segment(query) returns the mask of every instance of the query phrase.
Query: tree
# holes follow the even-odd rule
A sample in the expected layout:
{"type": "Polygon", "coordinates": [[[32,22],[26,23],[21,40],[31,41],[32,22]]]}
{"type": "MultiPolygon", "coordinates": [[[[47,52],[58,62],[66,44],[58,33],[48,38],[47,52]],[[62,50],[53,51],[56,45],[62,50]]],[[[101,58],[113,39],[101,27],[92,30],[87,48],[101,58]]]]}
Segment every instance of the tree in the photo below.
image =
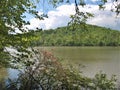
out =
{"type": "MultiPolygon", "coordinates": [[[[12,67],[11,64],[15,64],[17,63],[24,62],[22,63],[28,66],[34,65],[36,64],[34,62],[31,62],[31,59],[33,59],[32,61],[34,61],[34,59],[35,58],[33,58],[30,59],[31,55],[30,51],[34,51],[33,50],[29,50],[30,44],[28,43],[30,42],[32,38],[31,39],[32,32],[28,34],[27,33],[27,29],[24,28],[25,25],[30,23],[24,18],[26,18],[25,13],[30,14],[31,14],[35,17],[40,19],[44,19],[43,17],[47,16],[46,15],[46,14],[39,16],[37,11],[36,10],[37,7],[35,6],[39,3],[41,6],[42,4],[42,0],[0,0],[0,65],[3,65],[12,67]],[[6,52],[6,47],[11,47],[17,50],[16,56],[18,54],[21,56],[18,58],[19,57],[14,57],[14,59],[11,59],[11,54],[8,52],[6,52]],[[17,30],[21,31],[22,34],[19,34],[15,31],[17,30]],[[22,58],[28,59],[25,62],[23,59],[22,58]],[[23,52],[21,53],[18,52],[23,52]],[[12,63],[11,62],[12,60],[12,63]]],[[[85,5],[85,1],[83,0],[74,0],[75,6],[75,11],[76,11],[75,15],[71,16],[72,19],[70,23],[68,24],[73,24],[71,25],[76,26],[76,24],[84,24],[87,18],[93,15],[87,12],[84,13],[79,11],[78,5],[84,6],[85,5]]],[[[60,4],[58,3],[70,3],[71,0],[43,0],[44,3],[47,2],[55,7],[58,7],[56,6],[60,4]]],[[[115,11],[117,14],[118,15],[120,11],[120,5],[118,2],[118,0],[115,0],[115,11]]],[[[100,0],[101,3],[99,4],[100,8],[104,8],[104,4],[108,1],[106,0],[100,0]]],[[[68,74],[70,77],[71,80],[71,75],[73,75],[73,77],[76,77],[73,72],[72,74],[68,72],[68,74]]],[[[68,87],[68,82],[65,82],[65,85],[68,87]]],[[[87,85],[89,84],[85,82],[83,85],[87,85]]],[[[49,67],[49,62],[47,62],[47,63],[49,67]]],[[[55,73],[49,72],[51,73],[50,75],[55,73]]],[[[29,81],[31,78],[31,76],[29,80],[29,77],[28,78],[29,81]]],[[[63,81],[64,78],[60,80],[63,81]]],[[[82,81],[85,80],[84,77],[82,81]]],[[[49,77],[48,73],[46,73],[48,76],[49,77]]],[[[41,74],[43,73],[39,73],[37,74],[41,74]]],[[[52,68],[49,68],[49,69],[53,69],[52,68]]],[[[69,85],[71,85],[71,84],[70,82],[69,85]]],[[[57,68],[53,68],[54,69],[56,69],[57,68]]],[[[31,75],[31,74],[27,73],[30,75],[31,75]]],[[[73,82],[75,80],[74,78],[73,82]]],[[[74,84],[72,84],[72,85],[76,85],[74,84]]],[[[108,86],[110,86],[109,83],[108,86]]],[[[18,85],[17,89],[19,87],[18,85]]],[[[74,26],[73,29],[75,28],[74,26]]],[[[22,81],[24,82],[23,79],[22,81]]],[[[46,56],[45,58],[47,58],[46,56]]],[[[30,67],[26,67],[28,68],[30,67]]],[[[37,68],[36,66],[35,68],[37,68]]],[[[52,78],[51,76],[50,78],[52,78]]],[[[51,63],[50,64],[51,66],[51,63]]],[[[66,72],[67,74],[67,71],[66,72]]],[[[24,77],[23,78],[24,80],[24,77]]],[[[66,77],[65,78],[66,80],[66,77]]],[[[106,79],[105,80],[106,82],[106,79]]],[[[81,85],[81,82],[80,83],[81,85]]],[[[98,84],[99,86],[99,83],[98,84]]],[[[101,85],[100,86],[101,88],[101,85]]]]}
{"type": "Polygon", "coordinates": [[[1,50],[0,55],[0,65],[1,65],[5,64],[3,65],[9,64],[8,58],[10,58],[9,55],[11,55],[7,52],[5,52],[5,47],[10,47],[10,46],[15,48],[16,49],[20,48],[24,48],[28,45],[27,44],[23,38],[27,38],[27,34],[25,35],[21,35],[16,33],[16,30],[18,30],[23,33],[26,33],[26,29],[23,27],[27,24],[28,24],[30,23],[24,20],[25,19],[25,15],[23,14],[27,13],[36,15],[35,16],[35,17],[39,17],[41,20],[41,17],[37,15],[37,11],[34,9],[36,8],[35,5],[35,1],[37,2],[37,0],[19,0],[20,1],[12,0],[0,0],[0,52],[1,50]],[[17,35],[14,35],[15,34],[17,35]]]}
{"type": "MultiPolygon", "coordinates": [[[[46,15],[46,14],[39,16],[37,11],[36,9],[38,5],[38,2],[41,5],[46,2],[49,4],[53,5],[52,6],[56,7],[61,3],[69,3],[73,0],[46,0],[48,1],[42,0],[18,0],[20,1],[12,0],[0,0],[0,32],[1,30],[0,37],[0,63],[1,65],[6,64],[4,65],[9,64],[8,59],[10,54],[7,52],[5,52],[5,47],[10,47],[10,46],[16,49],[20,49],[18,50],[24,52],[28,46],[29,48],[29,42],[30,40],[28,38],[29,35],[25,34],[27,31],[27,29],[23,27],[27,24],[29,24],[30,23],[26,20],[26,15],[24,14],[31,14],[35,17],[40,19],[44,19],[43,17],[47,16],[46,15]],[[18,34],[16,34],[17,29],[18,30],[21,31],[24,35],[18,34]],[[17,35],[14,35],[15,34],[17,35]]],[[[75,6],[75,11],[76,11],[75,15],[71,16],[72,19],[70,23],[68,25],[73,24],[73,29],[75,28],[76,24],[78,24],[85,23],[86,19],[87,19],[93,15],[87,12],[81,12],[78,7],[78,5],[84,6],[87,3],[83,0],[74,0],[75,6]]],[[[115,8],[116,9],[111,11],[115,11],[117,14],[118,15],[120,11],[120,2],[119,4],[118,0],[114,0],[113,3],[113,4],[115,8]]],[[[99,0],[100,3],[98,4],[100,8],[100,9],[104,7],[104,4],[108,1],[106,0],[99,0]]],[[[44,5],[43,6],[44,8],[44,5]]]]}

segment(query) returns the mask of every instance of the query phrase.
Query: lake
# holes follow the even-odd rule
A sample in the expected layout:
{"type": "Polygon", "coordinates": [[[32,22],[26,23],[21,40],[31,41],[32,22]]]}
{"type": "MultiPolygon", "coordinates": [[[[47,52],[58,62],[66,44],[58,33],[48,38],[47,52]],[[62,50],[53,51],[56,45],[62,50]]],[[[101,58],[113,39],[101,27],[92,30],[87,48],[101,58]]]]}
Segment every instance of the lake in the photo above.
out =
{"type": "Polygon", "coordinates": [[[4,79],[6,79],[7,75],[8,77],[8,73],[6,69],[7,68],[4,68],[0,67],[0,81],[4,79]]]}
{"type": "Polygon", "coordinates": [[[43,47],[39,49],[42,49],[48,50],[52,52],[53,52],[55,56],[60,58],[61,60],[62,58],[62,63],[66,65],[68,64],[72,64],[74,66],[78,66],[80,64],[86,67],[82,68],[81,69],[81,70],[85,76],[92,77],[97,73],[99,73],[101,71],[104,73],[108,74],[108,76],[115,75],[117,75],[117,77],[120,81],[120,47],[45,47],[43,48],[43,47]]]}
{"type": "MultiPolygon", "coordinates": [[[[113,75],[117,75],[117,77],[120,81],[120,47],[39,47],[39,49],[43,49],[51,51],[55,56],[60,58],[61,60],[62,58],[62,63],[65,65],[72,64],[74,66],[78,66],[80,64],[84,66],[86,66],[80,69],[83,73],[85,76],[92,77],[97,73],[101,71],[106,73],[109,76],[113,75]]],[[[10,69],[6,69],[6,72],[5,69],[4,70],[0,69],[1,78],[3,74],[3,77],[8,77],[8,76],[13,78],[13,77],[17,75],[18,71],[17,73],[16,70],[10,69]],[[7,70],[8,74],[6,73],[7,70]]]]}

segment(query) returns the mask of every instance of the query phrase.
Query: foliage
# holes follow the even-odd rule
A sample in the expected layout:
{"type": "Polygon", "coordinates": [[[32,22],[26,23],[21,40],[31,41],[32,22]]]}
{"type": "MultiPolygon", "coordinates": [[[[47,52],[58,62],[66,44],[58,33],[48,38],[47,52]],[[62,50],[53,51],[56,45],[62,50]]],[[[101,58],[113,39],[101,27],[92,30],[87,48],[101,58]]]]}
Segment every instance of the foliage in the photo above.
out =
{"type": "MultiPolygon", "coordinates": [[[[44,14],[39,16],[36,8],[42,7],[40,6],[43,5],[43,6],[42,10],[44,8],[48,9],[44,6],[45,3],[50,4],[55,7],[56,7],[61,4],[68,3],[72,3],[72,0],[38,0],[18,0],[20,1],[12,0],[0,0],[0,32],[1,30],[0,37],[0,65],[6,66],[10,66],[9,64],[11,59],[11,55],[8,51],[7,53],[6,47],[11,47],[15,49],[17,49],[21,51],[26,52],[26,47],[28,50],[29,44],[29,38],[28,36],[32,34],[27,35],[26,33],[28,29],[24,28],[24,26],[29,24],[29,20],[26,19],[29,18],[25,16],[30,15],[31,15],[36,18],[42,19],[43,20],[46,15],[44,14]],[[24,35],[19,35],[21,34],[15,35],[13,34],[16,34],[16,31],[21,31],[22,34],[26,34],[24,35]]],[[[75,5],[75,9],[76,13],[72,17],[71,16],[72,20],[69,24],[74,24],[74,27],[77,24],[84,23],[88,18],[89,17],[93,16],[93,15],[87,12],[80,12],[78,6],[79,5],[84,6],[86,4],[85,0],[74,0],[75,5]]],[[[119,4],[118,0],[114,0],[113,2],[114,4],[115,10],[111,10],[114,11],[118,14],[119,14],[119,8],[120,4],[119,4]]],[[[98,6],[103,7],[107,0],[100,0],[101,4],[98,6]]],[[[61,41],[62,40],[58,40],[59,44],[61,41]]],[[[20,60],[20,59],[17,61],[17,60],[13,62],[17,62],[20,60]]],[[[70,44],[74,42],[73,41],[71,42],[70,40],[70,44]]],[[[54,44],[54,39],[52,44],[54,44]]],[[[41,43],[40,41],[39,43],[41,43]]],[[[69,40],[68,41],[69,43],[69,40]]]]}
{"type": "Polygon", "coordinates": [[[73,26],[58,28],[54,30],[50,30],[40,31],[39,33],[39,30],[36,32],[35,33],[38,38],[38,40],[32,42],[32,45],[35,46],[41,46],[39,45],[48,46],[119,46],[120,44],[120,31],[113,30],[102,27],[100,27],[92,25],[86,25],[88,24],[80,25],[82,24],[75,26],[78,28],[74,29],[73,30],[73,26]]]}
{"type": "Polygon", "coordinates": [[[22,47],[20,48],[24,48],[29,44],[25,43],[28,41],[23,40],[23,36],[24,36],[25,39],[27,35],[23,35],[18,34],[19,35],[13,35],[16,34],[16,30],[18,30],[22,32],[23,34],[27,31],[23,28],[24,26],[24,25],[28,24],[28,22],[24,20],[25,16],[24,14],[25,12],[27,13],[31,13],[35,14],[36,13],[34,9],[35,8],[34,4],[35,3],[30,0],[18,0],[20,1],[12,0],[0,0],[0,33],[1,31],[0,36],[0,65],[9,66],[10,60],[11,59],[10,56],[9,51],[8,53],[6,47],[12,47],[17,48],[15,49],[22,47]],[[32,12],[33,10],[34,12],[34,13],[32,12]]]}
{"type": "MultiPolygon", "coordinates": [[[[26,28],[23,27],[28,24],[30,23],[26,20],[26,18],[25,14],[32,14],[35,18],[44,19],[44,15],[39,16],[37,11],[36,10],[37,6],[36,4],[40,3],[41,6],[42,4],[41,0],[0,0],[0,32],[1,30],[0,37],[0,65],[8,66],[12,67],[17,68],[15,64],[18,64],[24,66],[23,68],[26,68],[24,73],[20,73],[20,76],[15,82],[10,80],[9,79],[10,83],[6,88],[6,89],[11,90],[30,90],[36,88],[36,89],[41,88],[49,89],[49,90],[54,88],[56,89],[60,88],[61,89],[65,89],[69,90],[79,88],[89,88],[94,87],[89,85],[92,81],[91,79],[84,77],[83,77],[77,72],[71,69],[64,69],[56,60],[53,56],[42,52],[38,58],[35,54],[36,57],[32,58],[34,56],[30,49],[31,41],[34,40],[38,39],[38,37],[33,37],[33,33],[29,32],[28,34],[26,28]],[[18,51],[15,54],[14,58],[15,59],[11,58],[11,52],[7,51],[6,47],[10,47],[18,51]],[[22,32],[22,34],[16,33],[17,30],[22,32]]],[[[93,15],[86,12],[84,15],[84,13],[77,11],[78,5],[78,3],[83,6],[85,5],[84,0],[75,0],[76,9],[76,13],[72,18],[74,22],[72,23],[78,24],[74,18],[76,18],[80,19],[80,23],[81,21],[85,22],[88,17],[88,16],[92,16],[93,15]],[[87,17],[85,17],[85,14],[86,14],[87,17]]],[[[41,44],[41,41],[45,46],[46,44],[50,45],[55,45],[56,41],[48,38],[52,36],[50,36],[46,33],[51,33],[51,31],[44,31],[46,32],[37,33],[39,34],[41,38],[39,43],[41,44]],[[48,35],[47,39],[44,40],[43,37],[45,36],[48,35]],[[53,42],[49,44],[48,43],[48,41],[53,42]]],[[[72,37],[73,33],[76,34],[74,30],[72,29],[70,34],[69,32],[70,36],[66,37],[62,40],[58,37],[57,43],[59,46],[59,42],[62,46],[61,42],[66,42],[65,46],[66,45],[74,45],[76,42],[73,36],[72,37]],[[67,38],[69,37],[70,39],[67,38]]],[[[70,0],[48,0],[49,3],[56,7],[59,3],[64,3],[65,1],[69,4],[70,0]]],[[[119,2],[116,7],[116,13],[119,14],[119,2]]],[[[112,83],[113,87],[112,88],[108,86],[107,87],[111,89],[115,88],[114,87],[114,83],[112,83]]],[[[101,84],[98,84],[98,88],[102,88],[101,84]]],[[[105,3],[101,5],[98,6],[102,7],[105,3]]],[[[60,36],[67,35],[65,34],[61,34],[60,36]]],[[[115,81],[113,79],[110,83],[115,81]]],[[[55,38],[54,34],[51,35],[55,38]]],[[[102,2],[107,2],[104,0],[104,1],[102,0],[102,2]]],[[[114,1],[118,3],[118,0],[114,1]]],[[[62,30],[58,30],[59,33],[62,30]]],[[[55,30],[54,33],[58,33],[55,30]]],[[[66,34],[69,31],[65,31],[66,34]]],[[[84,27],[84,25],[81,26],[84,27]]],[[[85,37],[88,38],[88,37],[89,36],[85,37]]],[[[79,45],[79,44],[80,43],[76,44],[79,45]]],[[[117,45],[119,45],[118,42],[117,45]]],[[[107,80],[106,78],[105,81],[107,80]]]]}
{"type": "Polygon", "coordinates": [[[94,78],[88,78],[82,75],[83,74],[77,71],[79,70],[75,70],[73,67],[67,68],[63,67],[56,57],[50,52],[44,51],[40,51],[40,53],[36,52],[37,54],[37,55],[35,54],[37,58],[33,58],[33,63],[26,67],[23,72],[20,73],[18,79],[12,80],[9,79],[9,82],[7,86],[5,86],[3,90],[117,90],[116,87],[116,80],[114,75],[111,79],[108,79],[106,74],[101,73],[97,74],[96,75],[94,78]]]}
{"type": "MultiPolygon", "coordinates": [[[[39,37],[34,37],[33,39],[33,32],[31,32],[27,33],[26,28],[23,27],[28,24],[30,23],[24,19],[26,18],[25,13],[26,13],[34,15],[35,18],[43,19],[44,15],[40,16],[39,16],[37,11],[36,10],[35,0],[0,0],[0,32],[1,30],[0,37],[0,65],[8,66],[16,68],[18,68],[16,64],[20,65],[24,68],[26,68],[24,72],[22,73],[21,71],[19,78],[14,81],[10,80],[9,79],[9,83],[6,88],[5,84],[4,82],[1,88],[5,87],[5,90],[37,90],[41,88],[41,89],[46,90],[50,90],[54,89],[59,90],[74,90],[87,89],[96,90],[96,88],[103,89],[108,89],[115,90],[115,79],[112,78],[111,80],[107,79],[104,74],[97,75],[94,79],[88,78],[83,76],[78,72],[72,69],[64,68],[62,66],[57,60],[54,56],[47,52],[44,52],[40,53],[40,57],[35,54],[31,53],[31,49],[29,50],[31,43],[31,41],[36,40],[39,38],[39,37]],[[7,51],[6,47],[12,47],[12,48],[17,50],[17,54],[16,52],[13,60],[13,57],[11,60],[11,53],[7,51]],[[21,31],[22,34],[20,34],[16,33],[16,29],[17,30],[21,31]]],[[[76,14],[72,16],[71,15],[73,22],[69,24],[72,25],[68,27],[72,28],[75,24],[77,27],[77,24],[81,24],[81,30],[77,30],[77,28],[70,29],[70,34],[68,30],[63,30],[60,28],[56,31],[52,30],[38,33],[36,34],[40,35],[39,43],[38,45],[44,44],[42,45],[94,45],[93,43],[97,41],[98,41],[97,45],[120,45],[120,42],[116,41],[120,38],[115,39],[117,34],[119,38],[119,32],[112,33],[113,37],[109,39],[113,40],[112,44],[106,35],[101,38],[101,39],[105,38],[104,42],[99,42],[100,41],[98,40],[92,41],[88,39],[91,38],[89,37],[94,38],[98,35],[94,34],[93,35],[88,35],[84,33],[88,33],[87,31],[91,32],[91,30],[86,30],[82,31],[82,27],[87,26],[84,24],[87,18],[92,16],[92,14],[86,12],[84,13],[79,11],[77,2],[75,0],[76,10],[76,14]],[[82,35],[78,36],[78,32],[82,33],[82,35]],[[80,37],[83,36],[85,34],[85,38],[80,37]],[[63,36],[63,39],[59,38],[63,36]],[[106,41],[110,43],[106,44],[106,41]],[[60,34],[56,33],[60,32],[60,34]]],[[[58,3],[63,3],[65,0],[49,0],[49,1],[53,6],[57,6],[58,3]]],[[[80,0],[79,4],[83,6],[85,5],[84,0],[80,0]]],[[[116,13],[119,14],[119,3],[116,8],[116,13]]],[[[33,45],[36,45],[36,42],[33,42],[33,45]]],[[[103,5],[99,5],[101,9],[103,5]]],[[[67,0],[66,1],[66,2],[70,2],[71,1],[67,0]]],[[[42,0],[37,0],[37,2],[41,1],[42,0]]],[[[104,31],[108,33],[110,32],[108,31],[104,31]]],[[[103,34],[102,32],[101,35],[103,34]]]]}

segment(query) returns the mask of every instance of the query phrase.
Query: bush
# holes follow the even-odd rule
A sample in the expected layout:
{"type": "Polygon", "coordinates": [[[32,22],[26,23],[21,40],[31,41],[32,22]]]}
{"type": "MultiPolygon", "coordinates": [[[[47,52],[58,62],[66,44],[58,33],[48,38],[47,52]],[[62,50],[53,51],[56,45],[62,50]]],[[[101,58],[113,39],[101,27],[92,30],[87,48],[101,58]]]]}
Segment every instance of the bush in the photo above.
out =
{"type": "Polygon", "coordinates": [[[35,53],[36,57],[36,58],[32,59],[34,60],[34,63],[32,63],[28,66],[25,68],[23,72],[20,72],[19,77],[15,80],[9,80],[9,84],[5,86],[5,89],[3,90],[117,90],[116,87],[116,80],[114,76],[110,79],[107,79],[107,75],[102,73],[96,74],[95,78],[88,78],[84,76],[79,72],[72,67],[68,68],[63,67],[56,57],[50,52],[44,51],[40,51],[39,53],[35,53]]]}

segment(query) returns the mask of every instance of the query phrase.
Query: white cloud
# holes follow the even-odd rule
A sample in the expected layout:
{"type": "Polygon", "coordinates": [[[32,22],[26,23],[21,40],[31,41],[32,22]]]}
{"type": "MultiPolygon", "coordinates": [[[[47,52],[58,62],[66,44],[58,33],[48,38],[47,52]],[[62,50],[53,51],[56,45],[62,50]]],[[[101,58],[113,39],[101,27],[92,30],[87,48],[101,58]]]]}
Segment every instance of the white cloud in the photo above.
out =
{"type": "MultiPolygon", "coordinates": [[[[63,5],[56,8],[56,10],[53,10],[48,12],[48,17],[50,18],[46,18],[43,20],[38,20],[40,19],[32,18],[30,21],[30,25],[26,26],[30,29],[35,29],[36,27],[44,29],[49,29],[53,28],[52,29],[63,26],[66,26],[67,24],[70,20],[70,18],[69,18],[71,14],[75,14],[74,4],[70,4],[72,5],[63,5]]],[[[83,8],[84,7],[79,7],[81,11],[85,11],[90,12],[95,14],[95,17],[90,19],[89,19],[87,23],[97,25],[106,27],[114,29],[116,29],[120,30],[120,18],[118,18],[120,17],[116,18],[116,14],[111,12],[110,10],[111,8],[111,3],[107,3],[109,4],[106,4],[106,8],[103,12],[103,10],[99,10],[99,7],[96,5],[87,5],[83,8]]],[[[39,14],[42,14],[42,12],[39,12],[39,14]]]]}
{"type": "Polygon", "coordinates": [[[98,0],[91,0],[92,2],[96,2],[98,0]]]}
{"type": "MultiPolygon", "coordinates": [[[[62,26],[66,26],[68,22],[69,20],[70,22],[70,18],[69,18],[71,14],[74,14],[75,12],[73,3],[72,5],[63,5],[55,9],[57,10],[53,11],[49,11],[48,13],[48,17],[50,18],[44,18],[44,20],[40,20],[35,18],[32,18],[30,21],[30,25],[28,25],[26,26],[30,29],[36,29],[36,27],[44,29],[51,29],[52,27],[52,29],[62,26]]],[[[39,12],[39,14],[42,14],[42,12],[39,12]]]]}
{"type": "Polygon", "coordinates": [[[116,13],[110,11],[111,9],[111,3],[107,4],[106,5],[106,9],[105,10],[101,10],[97,9],[95,11],[94,7],[96,6],[92,6],[91,9],[93,10],[94,9],[94,12],[93,12],[95,16],[95,17],[88,20],[88,23],[91,24],[105,27],[109,28],[114,29],[120,30],[120,25],[119,27],[120,23],[120,19],[118,16],[116,19],[116,13]]]}

